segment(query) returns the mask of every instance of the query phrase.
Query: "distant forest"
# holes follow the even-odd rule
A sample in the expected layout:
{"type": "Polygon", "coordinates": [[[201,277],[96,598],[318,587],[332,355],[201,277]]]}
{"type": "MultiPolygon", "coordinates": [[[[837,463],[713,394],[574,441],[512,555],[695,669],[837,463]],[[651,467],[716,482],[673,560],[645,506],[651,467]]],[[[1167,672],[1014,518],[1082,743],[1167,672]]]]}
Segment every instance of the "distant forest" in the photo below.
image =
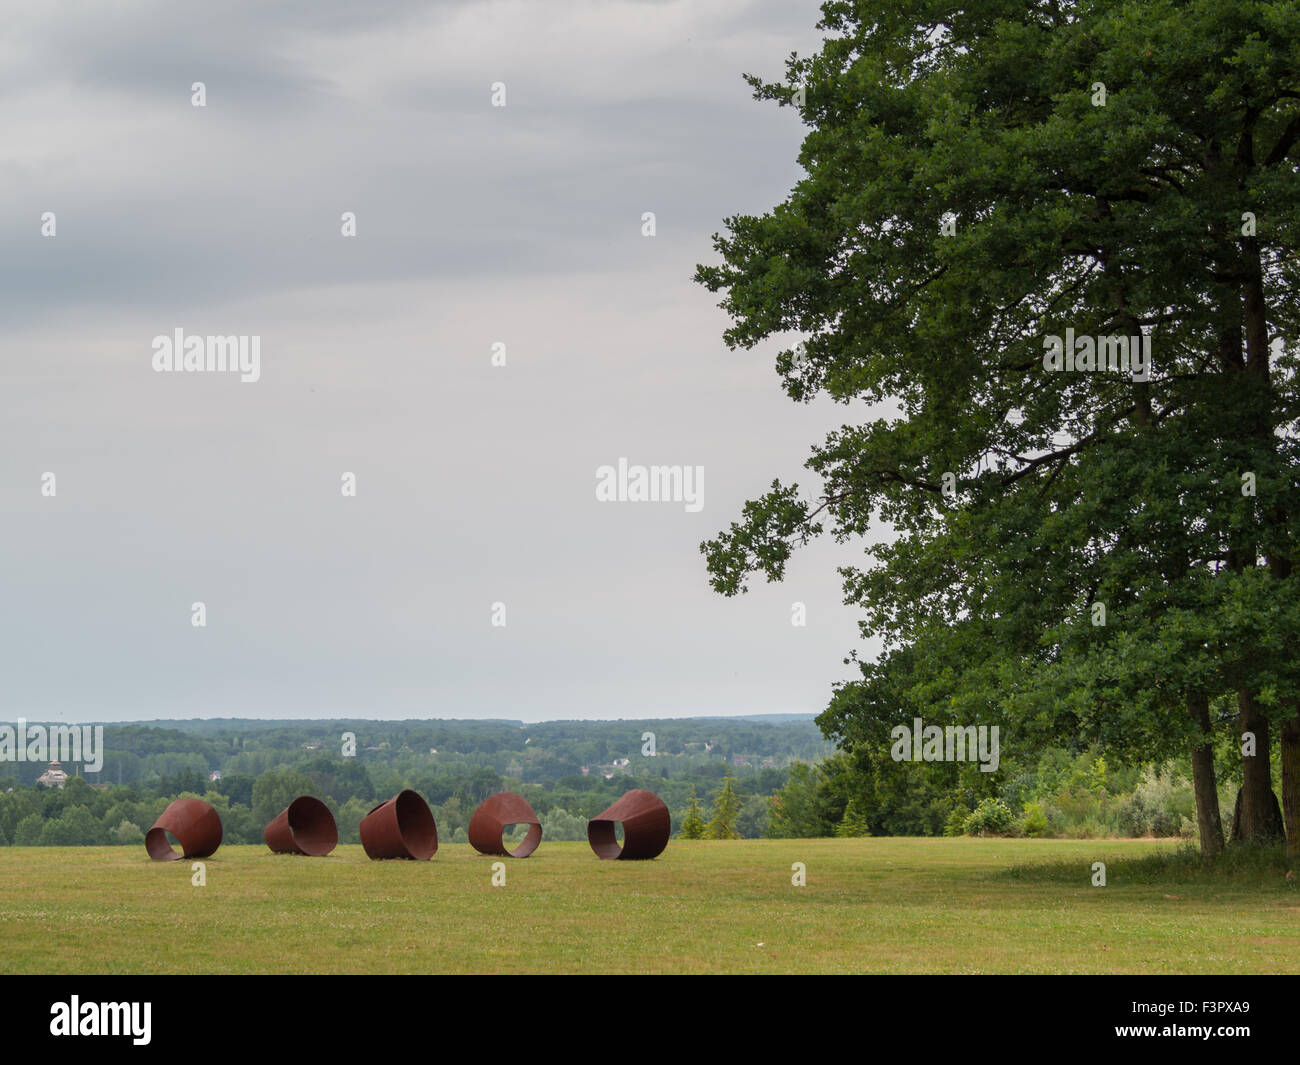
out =
{"type": "Polygon", "coordinates": [[[89,775],[80,764],[64,766],[70,777],[64,788],[46,788],[36,782],[47,763],[0,762],[0,845],[137,844],[167,803],[182,793],[205,797],[221,812],[227,843],[261,843],[263,827],[298,793],[322,798],[336,814],[342,842],[356,842],[359,819],[375,804],[410,786],[430,800],[444,841],[463,842],[469,817],[480,800],[500,790],[519,791],[534,805],[551,840],[585,839],[585,821],[632,787],[656,792],[672,809],[675,833],[694,792],[706,806],[718,794],[728,773],[740,803],[734,826],[737,835],[754,838],[766,834],[771,796],[787,783],[792,764],[820,762],[834,749],[810,716],[776,715],[770,717],[526,723],[518,721],[247,720],[221,719],[104,725],[102,769],[89,775]]]}

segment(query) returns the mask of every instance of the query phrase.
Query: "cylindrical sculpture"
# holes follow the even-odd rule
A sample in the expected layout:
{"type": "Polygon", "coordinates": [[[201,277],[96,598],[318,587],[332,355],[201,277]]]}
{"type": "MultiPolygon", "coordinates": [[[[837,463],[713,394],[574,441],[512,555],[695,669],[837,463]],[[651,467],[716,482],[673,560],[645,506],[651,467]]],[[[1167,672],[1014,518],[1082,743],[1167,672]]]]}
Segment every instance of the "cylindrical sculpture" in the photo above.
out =
{"type": "Polygon", "coordinates": [[[338,836],[336,823],[328,807],[322,801],[310,796],[299,796],[268,825],[264,832],[264,841],[273,852],[317,856],[327,855],[337,846],[338,836]]]}
{"type": "Polygon", "coordinates": [[[628,792],[588,823],[588,837],[590,846],[599,858],[630,860],[653,859],[666,849],[670,834],[671,818],[667,805],[650,791],[638,789],[628,792]],[[615,835],[615,824],[622,822],[625,839],[621,848],[615,835]]]}
{"type": "Polygon", "coordinates": [[[416,792],[408,789],[372,809],[360,822],[360,837],[366,853],[371,859],[404,859],[427,860],[436,852],[438,845],[436,822],[424,798],[416,792]]]}
{"type": "Polygon", "coordinates": [[[179,798],[169,805],[146,834],[145,843],[148,854],[153,860],[160,861],[209,857],[217,850],[222,840],[223,830],[219,815],[211,805],[199,799],[179,798]],[[183,853],[176,853],[167,838],[168,831],[179,841],[183,853]]]}
{"type": "Polygon", "coordinates": [[[468,838],[472,846],[482,854],[526,858],[535,851],[542,838],[542,828],[536,813],[526,799],[516,793],[504,792],[490,796],[477,807],[468,824],[468,838]],[[530,826],[526,838],[513,850],[507,850],[501,837],[505,826],[524,823],[530,826]]]}

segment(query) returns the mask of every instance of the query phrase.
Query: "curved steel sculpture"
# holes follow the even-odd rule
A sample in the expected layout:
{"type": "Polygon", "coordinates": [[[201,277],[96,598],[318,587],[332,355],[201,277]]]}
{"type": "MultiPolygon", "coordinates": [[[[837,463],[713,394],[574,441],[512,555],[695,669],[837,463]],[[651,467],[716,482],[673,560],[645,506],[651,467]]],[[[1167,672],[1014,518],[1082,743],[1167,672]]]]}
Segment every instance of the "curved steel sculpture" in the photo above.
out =
{"type": "Polygon", "coordinates": [[[273,852],[317,856],[327,855],[337,846],[338,834],[335,820],[326,804],[312,796],[300,796],[265,827],[264,840],[273,852]]]}
{"type": "Polygon", "coordinates": [[[628,792],[588,823],[588,841],[593,850],[600,859],[644,860],[656,858],[667,847],[671,826],[670,813],[666,804],[650,791],[638,789],[628,792]],[[615,834],[615,824],[619,822],[623,823],[624,841],[621,848],[615,834]]]}
{"type": "Polygon", "coordinates": [[[432,813],[423,797],[413,790],[407,789],[371,810],[360,822],[360,837],[366,853],[373,860],[394,859],[428,860],[438,849],[437,827],[432,813]]]}
{"type": "Polygon", "coordinates": [[[526,858],[535,851],[542,838],[542,828],[536,813],[526,799],[516,793],[504,792],[487,797],[475,810],[468,825],[469,843],[482,854],[526,858]],[[513,850],[508,850],[503,843],[502,834],[505,827],[514,824],[529,824],[529,830],[523,841],[513,850]]]}
{"type": "Polygon", "coordinates": [[[170,803],[146,834],[145,845],[150,858],[159,861],[209,857],[218,849],[223,837],[222,823],[216,810],[209,803],[193,798],[179,798],[170,803]],[[182,849],[181,854],[175,851],[167,839],[168,831],[178,840],[182,849]]]}

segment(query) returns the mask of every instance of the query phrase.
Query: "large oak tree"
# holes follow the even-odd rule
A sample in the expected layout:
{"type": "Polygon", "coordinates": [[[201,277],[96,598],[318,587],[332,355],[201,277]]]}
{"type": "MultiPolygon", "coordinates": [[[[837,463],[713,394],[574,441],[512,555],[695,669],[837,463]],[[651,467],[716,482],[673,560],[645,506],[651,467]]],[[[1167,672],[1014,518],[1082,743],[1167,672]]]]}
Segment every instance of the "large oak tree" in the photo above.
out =
{"type": "Polygon", "coordinates": [[[1300,5],[1239,0],[988,0],[968,7],[943,0],[848,0],[823,5],[824,46],[815,57],[790,56],[783,82],[748,77],[757,97],[799,110],[808,129],[799,158],[807,176],[767,215],[730,217],[715,243],[722,264],[699,266],[696,279],[723,296],[731,347],[787,339],[776,365],[791,398],[873,403],[883,414],[843,426],[814,448],[806,465],[821,481],[815,493],[777,482],[704,549],[715,589],[736,595],[753,572],[780,580],[792,549],[821,533],[852,539],[887,521],[897,539],[867,549],[868,563],[843,570],[846,599],[863,609],[863,635],[881,637],[886,651],[836,694],[824,725],[843,740],[880,742],[880,726],[918,712],[964,724],[999,720],[1022,750],[1045,736],[1091,738],[1137,759],[1191,750],[1203,852],[1209,857],[1223,845],[1210,749],[1210,701],[1232,693],[1257,752],[1244,758],[1237,836],[1264,840],[1279,829],[1268,764],[1271,736],[1280,733],[1287,838],[1300,847],[1300,690],[1294,639],[1299,632],[1295,359],[1300,275],[1300,5]],[[1147,337],[1153,365],[1136,375],[1124,367],[1057,369],[1048,337],[1147,337]]]}

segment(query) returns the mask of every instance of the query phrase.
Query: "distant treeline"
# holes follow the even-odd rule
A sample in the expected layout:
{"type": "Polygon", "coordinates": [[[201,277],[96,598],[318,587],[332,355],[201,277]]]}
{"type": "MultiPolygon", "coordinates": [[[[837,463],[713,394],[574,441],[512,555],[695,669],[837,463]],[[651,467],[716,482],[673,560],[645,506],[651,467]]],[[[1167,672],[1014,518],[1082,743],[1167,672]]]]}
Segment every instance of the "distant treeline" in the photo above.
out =
{"type": "MultiPolygon", "coordinates": [[[[469,817],[480,800],[497,791],[514,790],[526,796],[542,818],[549,840],[585,839],[585,821],[631,788],[644,787],[661,796],[674,813],[674,830],[694,791],[707,803],[720,792],[723,778],[731,774],[740,806],[734,828],[741,836],[758,837],[766,832],[770,797],[788,781],[791,764],[820,761],[832,749],[811,718],[768,721],[713,719],[607,722],[402,721],[278,721],[226,720],[105,725],[102,771],[70,779],[62,789],[35,784],[45,764],[0,762],[0,845],[90,845],[139,843],[162,809],[180,793],[205,797],[221,812],[227,843],[261,843],[263,826],[300,793],[322,798],[336,814],[342,842],[357,842],[357,824],[372,805],[408,787],[423,793],[433,807],[442,839],[462,843],[469,817]]],[[[71,775],[83,767],[64,766],[71,775]]]]}
{"type": "MultiPolygon", "coordinates": [[[[150,784],[181,772],[259,775],[265,771],[299,766],[322,756],[342,757],[345,733],[355,737],[355,763],[413,772],[434,768],[488,769],[528,784],[554,785],[569,777],[598,775],[618,758],[645,764],[641,769],[663,778],[680,776],[720,777],[729,763],[738,776],[754,768],[785,768],[794,761],[818,761],[833,749],[810,717],[771,723],[740,719],[687,719],[616,722],[551,722],[530,725],[504,721],[269,721],[234,719],[105,725],[102,770],[86,777],[92,784],[150,784]],[[645,732],[653,733],[657,760],[643,756],[645,732]]],[[[0,762],[0,781],[31,785],[45,769],[44,763],[0,762]]]]}
{"type": "MultiPolygon", "coordinates": [[[[692,799],[702,824],[724,809],[717,838],[973,834],[1044,836],[1189,836],[1194,832],[1195,804],[1189,766],[1176,758],[1161,766],[1113,763],[1097,748],[1045,748],[1022,759],[1004,756],[996,772],[983,772],[977,763],[896,763],[885,750],[833,750],[811,719],[765,722],[725,719],[638,722],[521,722],[213,721],[105,726],[104,770],[87,778],[72,776],[61,790],[33,783],[45,764],[0,762],[0,845],[138,845],[165,805],[181,794],[203,797],[220,811],[227,844],[261,843],[263,827],[296,796],[309,793],[324,800],[337,818],[341,842],[358,842],[358,822],[375,804],[408,787],[422,793],[433,808],[442,841],[465,842],[468,819],[479,801],[503,789],[523,793],[541,817],[547,840],[585,840],[586,821],[632,787],[652,790],[669,805],[675,834],[692,835],[692,799]]],[[[1225,807],[1231,805],[1230,765],[1237,752],[1225,741],[1219,746],[1225,807]]]]}

